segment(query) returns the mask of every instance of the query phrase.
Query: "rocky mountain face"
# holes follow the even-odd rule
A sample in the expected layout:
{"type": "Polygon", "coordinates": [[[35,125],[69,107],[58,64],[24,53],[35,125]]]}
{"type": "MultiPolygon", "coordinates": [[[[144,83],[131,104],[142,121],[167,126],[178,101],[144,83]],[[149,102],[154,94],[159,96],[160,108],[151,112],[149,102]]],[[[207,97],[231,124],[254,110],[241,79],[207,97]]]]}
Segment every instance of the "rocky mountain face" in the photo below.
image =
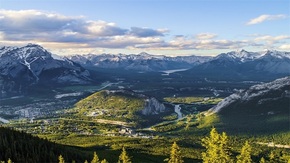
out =
{"type": "Polygon", "coordinates": [[[141,53],[136,55],[134,54],[127,55],[123,54],[113,55],[115,54],[107,54],[95,55],[91,54],[85,55],[80,55],[70,56],[69,59],[82,65],[86,67],[112,68],[122,68],[127,70],[146,71],[157,71],[173,69],[177,69],[190,68],[196,65],[209,61],[212,57],[200,56],[187,56],[169,57],[161,55],[153,55],[145,53],[141,53]]]}
{"type": "Polygon", "coordinates": [[[144,115],[160,114],[159,113],[165,112],[165,108],[164,104],[160,103],[156,98],[152,97],[150,99],[149,97],[146,101],[144,109],[140,112],[144,115]]]}
{"type": "Polygon", "coordinates": [[[271,82],[252,86],[246,90],[242,90],[231,95],[223,100],[214,107],[205,113],[206,117],[210,119],[213,117],[217,117],[212,125],[217,126],[222,129],[226,131],[235,133],[260,134],[273,134],[281,132],[289,132],[290,99],[290,77],[284,77],[271,82]]]}
{"type": "Polygon", "coordinates": [[[224,113],[238,111],[246,111],[250,114],[254,115],[258,113],[259,110],[259,114],[272,114],[284,112],[289,112],[290,102],[290,77],[286,77],[282,78],[276,80],[272,82],[251,86],[249,89],[240,91],[231,95],[223,100],[214,107],[209,110],[209,114],[216,113],[224,113]],[[274,108],[268,104],[274,105],[272,104],[277,104],[274,108]]]}
{"type": "Polygon", "coordinates": [[[235,51],[227,53],[223,53],[219,55],[208,61],[196,66],[189,70],[183,73],[190,74],[197,77],[213,79],[228,80],[253,80],[260,79],[269,80],[285,76],[290,75],[290,52],[271,51],[269,50],[261,52],[250,52],[243,50],[239,51],[235,51]]]}
{"type": "Polygon", "coordinates": [[[12,91],[21,92],[23,89],[33,85],[46,85],[83,84],[87,84],[91,82],[90,75],[88,71],[78,64],[68,59],[57,59],[53,58],[52,54],[39,45],[29,44],[27,46],[21,47],[0,47],[0,84],[2,92],[10,92],[12,91]]]}

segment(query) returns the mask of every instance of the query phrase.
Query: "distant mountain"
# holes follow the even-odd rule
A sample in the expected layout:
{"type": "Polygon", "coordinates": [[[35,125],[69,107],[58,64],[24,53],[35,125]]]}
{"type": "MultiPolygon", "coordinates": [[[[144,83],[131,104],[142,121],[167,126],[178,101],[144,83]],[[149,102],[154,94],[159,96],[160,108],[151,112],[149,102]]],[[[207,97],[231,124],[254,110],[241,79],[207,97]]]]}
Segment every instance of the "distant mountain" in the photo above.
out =
{"type": "Polygon", "coordinates": [[[272,82],[251,86],[249,89],[240,91],[231,95],[223,100],[215,106],[209,110],[207,114],[212,114],[217,113],[220,117],[221,122],[224,126],[244,130],[245,128],[259,130],[269,130],[268,132],[276,131],[274,130],[279,129],[289,130],[290,100],[290,77],[284,77],[276,80],[272,82]]]}
{"type": "Polygon", "coordinates": [[[88,71],[78,64],[68,59],[55,58],[54,59],[55,55],[53,55],[42,47],[38,45],[32,44],[28,44],[27,46],[21,47],[0,47],[0,83],[2,91],[20,91],[32,85],[48,85],[81,84],[87,84],[91,82],[90,75],[88,71]]]}
{"type": "Polygon", "coordinates": [[[122,68],[127,70],[146,71],[159,71],[164,70],[177,69],[190,68],[196,65],[206,62],[211,59],[211,57],[203,56],[185,56],[169,57],[161,55],[152,55],[144,52],[136,55],[132,54],[128,55],[122,54],[113,55],[115,54],[106,54],[96,55],[92,54],[84,55],[78,55],[70,56],[69,59],[82,65],[86,67],[112,68],[122,68]]]}
{"type": "Polygon", "coordinates": [[[243,50],[239,51],[235,51],[227,53],[223,53],[219,55],[208,61],[196,66],[189,70],[183,73],[190,74],[195,77],[222,80],[254,80],[258,79],[265,80],[273,80],[273,79],[285,76],[290,75],[290,52],[270,51],[269,50],[262,52],[250,52],[243,50]]]}

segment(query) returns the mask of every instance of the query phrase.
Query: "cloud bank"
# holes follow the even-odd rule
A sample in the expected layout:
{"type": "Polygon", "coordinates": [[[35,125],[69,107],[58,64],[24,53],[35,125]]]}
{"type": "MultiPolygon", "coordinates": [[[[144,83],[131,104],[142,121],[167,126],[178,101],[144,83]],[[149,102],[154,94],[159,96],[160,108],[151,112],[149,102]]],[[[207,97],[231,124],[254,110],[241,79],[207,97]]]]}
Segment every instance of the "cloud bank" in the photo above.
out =
{"type": "MultiPolygon", "coordinates": [[[[124,28],[119,26],[113,22],[108,22],[101,20],[88,20],[82,16],[75,17],[62,15],[57,13],[47,12],[35,10],[0,10],[0,45],[16,45],[30,42],[48,46],[51,49],[59,49],[59,51],[66,49],[75,49],[78,53],[82,48],[84,53],[91,51],[103,51],[103,49],[121,49],[134,50],[138,49],[143,51],[146,50],[204,50],[227,49],[238,49],[246,47],[263,47],[269,45],[279,47],[282,49],[289,49],[289,43],[285,42],[290,39],[290,35],[269,36],[271,35],[259,35],[246,39],[234,40],[220,39],[218,34],[206,32],[194,34],[190,36],[178,35],[172,36],[169,29],[165,28],[156,29],[145,27],[139,27],[133,26],[129,28],[124,28]]],[[[272,20],[285,18],[285,15],[263,15],[248,22],[248,24],[256,24],[268,20],[272,20]]]]}

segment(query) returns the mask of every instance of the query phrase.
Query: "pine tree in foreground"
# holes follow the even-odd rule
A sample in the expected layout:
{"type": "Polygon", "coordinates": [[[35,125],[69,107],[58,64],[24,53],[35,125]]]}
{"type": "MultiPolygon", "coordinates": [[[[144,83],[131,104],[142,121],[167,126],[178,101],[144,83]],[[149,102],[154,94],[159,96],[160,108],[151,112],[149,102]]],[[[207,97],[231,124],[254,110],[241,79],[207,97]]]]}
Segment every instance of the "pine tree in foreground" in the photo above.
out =
{"type": "Polygon", "coordinates": [[[122,152],[119,157],[118,163],[131,163],[131,160],[129,156],[128,156],[126,151],[124,147],[122,148],[122,152]]]}
{"type": "Polygon", "coordinates": [[[58,160],[59,158],[59,163],[65,163],[65,161],[62,155],[59,155],[58,160]]]}
{"type": "Polygon", "coordinates": [[[268,157],[269,157],[269,162],[271,163],[275,163],[276,161],[276,157],[273,151],[271,151],[268,157]]]}
{"type": "Polygon", "coordinates": [[[260,163],[266,163],[266,159],[265,161],[264,157],[262,157],[259,162],[260,163]]]}
{"type": "Polygon", "coordinates": [[[97,156],[96,152],[94,152],[92,161],[90,162],[93,163],[99,163],[100,161],[98,155],[97,156]]]}
{"type": "Polygon", "coordinates": [[[248,142],[249,141],[246,141],[244,146],[242,147],[240,155],[237,156],[237,163],[250,163],[252,162],[251,155],[251,147],[248,142]]]}
{"type": "Polygon", "coordinates": [[[110,163],[105,159],[100,162],[102,163],[110,163]]]}
{"type": "Polygon", "coordinates": [[[212,129],[209,136],[202,139],[202,145],[206,148],[206,152],[202,152],[202,158],[204,163],[229,163],[233,162],[230,157],[229,149],[228,144],[228,138],[226,134],[226,133],[223,132],[221,135],[217,132],[215,128],[212,128],[212,129]]]}
{"type": "Polygon", "coordinates": [[[179,147],[176,142],[174,142],[171,148],[170,157],[168,161],[168,163],[183,163],[181,152],[180,148],[179,147]]]}

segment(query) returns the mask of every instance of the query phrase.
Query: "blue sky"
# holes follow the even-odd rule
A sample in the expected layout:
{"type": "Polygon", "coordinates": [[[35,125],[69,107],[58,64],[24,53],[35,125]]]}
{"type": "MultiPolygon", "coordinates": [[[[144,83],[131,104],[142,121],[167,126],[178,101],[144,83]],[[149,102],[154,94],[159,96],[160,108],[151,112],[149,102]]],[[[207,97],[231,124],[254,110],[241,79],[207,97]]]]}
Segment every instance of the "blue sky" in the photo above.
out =
{"type": "Polygon", "coordinates": [[[138,0],[50,0],[0,0],[0,46],[8,45],[17,46],[21,46],[31,42],[39,44],[47,48],[54,53],[62,55],[94,53],[98,54],[103,53],[126,53],[124,54],[146,52],[155,54],[174,55],[216,55],[222,52],[245,49],[251,51],[261,51],[265,49],[273,49],[285,51],[290,51],[290,1],[282,0],[138,0]]]}

